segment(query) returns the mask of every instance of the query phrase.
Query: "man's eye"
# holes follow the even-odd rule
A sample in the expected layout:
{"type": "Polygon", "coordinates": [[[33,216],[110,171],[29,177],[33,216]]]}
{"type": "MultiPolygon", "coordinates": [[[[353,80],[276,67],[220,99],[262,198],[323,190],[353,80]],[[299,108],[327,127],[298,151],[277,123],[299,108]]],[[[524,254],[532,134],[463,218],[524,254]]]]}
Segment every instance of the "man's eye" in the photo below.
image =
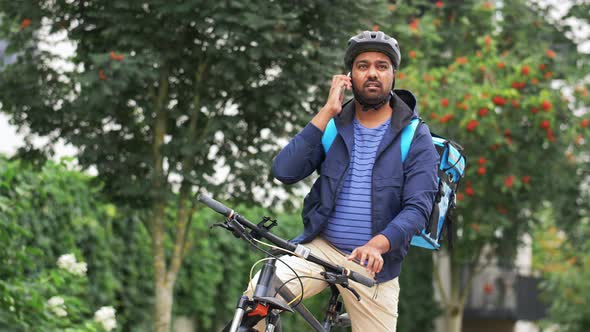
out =
{"type": "Polygon", "coordinates": [[[362,64],[358,65],[359,70],[360,69],[364,69],[367,68],[367,65],[363,64],[362,64]]]}
{"type": "Polygon", "coordinates": [[[381,65],[380,64],[379,69],[383,70],[387,70],[388,68],[388,66],[386,65],[381,65]]]}

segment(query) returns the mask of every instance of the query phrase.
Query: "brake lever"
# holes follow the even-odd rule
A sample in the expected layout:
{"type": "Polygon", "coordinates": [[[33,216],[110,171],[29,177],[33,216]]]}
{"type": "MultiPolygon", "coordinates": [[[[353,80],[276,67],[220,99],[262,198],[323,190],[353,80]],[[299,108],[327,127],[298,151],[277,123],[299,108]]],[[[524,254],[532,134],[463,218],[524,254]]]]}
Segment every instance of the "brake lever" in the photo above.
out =
{"type": "Polygon", "coordinates": [[[249,236],[246,231],[244,227],[233,219],[226,219],[226,221],[218,223],[213,224],[209,226],[209,229],[213,229],[215,227],[220,227],[225,229],[229,231],[237,238],[241,238],[243,237],[247,239],[249,238],[249,236]]]}
{"type": "Polygon", "coordinates": [[[220,223],[215,223],[209,226],[209,229],[212,229],[216,227],[220,227],[225,229],[227,230],[231,230],[229,226],[228,227],[227,222],[218,222],[220,223]]]}
{"type": "Polygon", "coordinates": [[[361,302],[361,298],[359,294],[355,289],[348,285],[348,282],[347,284],[343,284],[342,286],[347,289],[356,297],[357,301],[361,302]]]}
{"type": "Polygon", "coordinates": [[[350,287],[350,286],[347,281],[346,283],[342,284],[342,288],[343,287],[349,290],[356,298],[356,300],[360,302],[361,301],[361,297],[359,293],[354,288],[350,287]]]}

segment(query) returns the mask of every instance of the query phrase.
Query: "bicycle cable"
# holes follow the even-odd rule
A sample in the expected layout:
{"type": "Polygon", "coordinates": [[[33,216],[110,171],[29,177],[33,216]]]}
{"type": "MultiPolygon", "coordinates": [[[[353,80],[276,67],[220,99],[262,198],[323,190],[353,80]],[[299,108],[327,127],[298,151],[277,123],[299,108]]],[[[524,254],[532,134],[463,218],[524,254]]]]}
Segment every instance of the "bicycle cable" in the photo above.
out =
{"type": "MultiPolygon", "coordinates": [[[[276,259],[280,262],[282,263],[290,269],[294,274],[299,281],[300,286],[301,290],[301,294],[299,298],[299,301],[293,306],[296,306],[300,304],[303,298],[303,296],[305,289],[302,281],[301,278],[294,269],[278,257],[256,245],[252,240],[254,240],[267,245],[269,245],[265,243],[254,239],[250,239],[246,237],[243,237],[246,241],[256,249],[259,250],[265,254],[276,259]]],[[[297,299],[296,297],[294,300],[297,299]]]]}
{"type": "MultiPolygon", "coordinates": [[[[277,246],[263,242],[259,240],[253,238],[252,240],[259,243],[270,247],[280,251],[283,251],[291,255],[301,258],[305,263],[309,269],[309,273],[310,277],[313,273],[313,270],[311,266],[309,261],[308,261],[301,255],[297,253],[277,246]]],[[[254,267],[258,264],[263,261],[268,260],[267,258],[255,262],[250,271],[250,282],[249,284],[251,289],[253,289],[252,284],[252,275],[254,267]]],[[[288,304],[290,305],[300,296],[298,296],[291,300],[288,304]]],[[[303,286],[301,297],[307,289],[303,286]]],[[[295,277],[289,280],[290,281],[298,277],[295,277]]],[[[296,273],[295,274],[296,276],[300,276],[296,273]]],[[[281,262],[286,265],[282,260],[281,262]]],[[[295,272],[292,268],[291,271],[295,272]]]]}

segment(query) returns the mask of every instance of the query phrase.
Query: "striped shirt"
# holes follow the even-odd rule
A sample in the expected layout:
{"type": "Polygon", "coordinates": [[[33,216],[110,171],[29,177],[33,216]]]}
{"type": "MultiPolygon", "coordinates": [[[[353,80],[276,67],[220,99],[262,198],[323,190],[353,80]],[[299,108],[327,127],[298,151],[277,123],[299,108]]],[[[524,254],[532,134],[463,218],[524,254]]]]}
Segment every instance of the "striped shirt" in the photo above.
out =
{"type": "Polygon", "coordinates": [[[372,238],[371,217],[371,196],[372,170],[377,150],[384,134],[390,123],[390,119],[375,128],[365,128],[355,117],[354,122],[354,144],[348,170],[337,197],[335,208],[332,212],[325,227],[322,232],[322,237],[344,252],[349,253],[355,248],[365,244],[372,238]]]}

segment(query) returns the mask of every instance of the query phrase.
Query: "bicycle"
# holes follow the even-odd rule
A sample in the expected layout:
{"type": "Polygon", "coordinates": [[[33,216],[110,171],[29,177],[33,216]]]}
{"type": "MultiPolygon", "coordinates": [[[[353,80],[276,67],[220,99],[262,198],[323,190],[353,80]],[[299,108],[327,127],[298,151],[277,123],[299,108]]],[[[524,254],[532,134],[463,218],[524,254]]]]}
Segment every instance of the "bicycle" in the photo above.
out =
{"type": "Polygon", "coordinates": [[[361,298],[357,291],[349,285],[349,279],[368,287],[374,287],[375,281],[349,269],[325,261],[314,255],[311,250],[303,245],[290,242],[270,232],[271,228],[277,225],[276,221],[265,216],[259,224],[254,224],[244,217],[238,214],[232,209],[205,195],[198,195],[198,200],[225,217],[225,222],[215,224],[210,227],[220,227],[232,232],[234,236],[244,240],[267,255],[266,261],[261,270],[252,298],[245,296],[240,297],[232,320],[224,327],[223,332],[247,332],[256,331],[252,328],[263,319],[266,319],[266,332],[282,331],[279,315],[284,312],[296,312],[317,332],[329,332],[332,327],[343,327],[350,326],[350,321],[346,313],[342,313],[342,302],[339,298],[340,294],[336,284],[352,292],[359,302],[361,298]],[[303,258],[324,268],[323,276],[325,281],[330,285],[331,293],[323,324],[301,303],[303,296],[303,285],[299,276],[295,273],[296,277],[291,280],[282,281],[275,277],[276,265],[277,260],[281,260],[277,255],[280,251],[303,258]],[[302,291],[301,295],[297,297],[283,285],[295,279],[299,279],[302,291]],[[266,239],[278,248],[276,252],[270,252],[261,248],[255,243],[261,238],[266,239]],[[282,298],[276,297],[278,293],[282,298]]]}

